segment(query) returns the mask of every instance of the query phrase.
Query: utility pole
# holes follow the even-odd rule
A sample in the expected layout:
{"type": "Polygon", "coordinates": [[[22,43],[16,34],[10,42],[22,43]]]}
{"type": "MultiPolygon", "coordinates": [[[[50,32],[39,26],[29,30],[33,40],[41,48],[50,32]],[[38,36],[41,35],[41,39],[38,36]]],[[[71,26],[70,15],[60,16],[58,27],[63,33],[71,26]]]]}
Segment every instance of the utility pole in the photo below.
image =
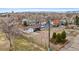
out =
{"type": "Polygon", "coordinates": [[[50,20],[48,20],[48,51],[51,51],[50,44],[50,20]]]}
{"type": "Polygon", "coordinates": [[[46,16],[48,17],[44,17],[47,19],[48,25],[48,51],[51,51],[50,42],[50,17],[46,16]]]}

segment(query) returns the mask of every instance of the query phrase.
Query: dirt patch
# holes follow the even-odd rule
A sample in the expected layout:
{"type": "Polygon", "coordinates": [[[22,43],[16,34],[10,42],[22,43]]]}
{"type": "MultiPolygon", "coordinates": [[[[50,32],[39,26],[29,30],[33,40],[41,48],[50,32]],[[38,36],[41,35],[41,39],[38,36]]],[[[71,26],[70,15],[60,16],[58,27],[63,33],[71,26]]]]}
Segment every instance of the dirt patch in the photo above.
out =
{"type": "Polygon", "coordinates": [[[6,40],[5,34],[1,32],[0,33],[0,51],[5,51],[9,50],[10,46],[10,44],[8,40],[6,40]]]}

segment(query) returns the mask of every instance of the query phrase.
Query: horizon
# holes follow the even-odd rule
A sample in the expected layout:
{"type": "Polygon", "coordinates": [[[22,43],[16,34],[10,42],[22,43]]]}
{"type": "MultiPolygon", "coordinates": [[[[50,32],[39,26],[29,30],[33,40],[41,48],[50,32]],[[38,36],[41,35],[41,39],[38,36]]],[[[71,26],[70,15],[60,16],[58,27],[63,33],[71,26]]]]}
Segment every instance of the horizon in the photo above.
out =
{"type": "Polygon", "coordinates": [[[0,8],[0,13],[10,12],[14,11],[15,12],[39,12],[43,11],[48,12],[61,12],[74,11],[79,11],[79,8],[0,8]]]}

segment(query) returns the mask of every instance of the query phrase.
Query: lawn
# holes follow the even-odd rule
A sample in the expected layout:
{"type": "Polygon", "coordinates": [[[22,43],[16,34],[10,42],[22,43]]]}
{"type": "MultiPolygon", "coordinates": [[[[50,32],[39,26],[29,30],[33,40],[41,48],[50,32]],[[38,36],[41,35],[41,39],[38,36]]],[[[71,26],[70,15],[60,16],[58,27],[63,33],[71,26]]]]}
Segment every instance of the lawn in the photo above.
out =
{"type": "Polygon", "coordinates": [[[30,41],[29,40],[31,39],[27,40],[29,39],[22,36],[20,36],[16,38],[14,43],[15,45],[15,50],[18,51],[38,51],[45,50],[43,48],[34,43],[30,41]]]}

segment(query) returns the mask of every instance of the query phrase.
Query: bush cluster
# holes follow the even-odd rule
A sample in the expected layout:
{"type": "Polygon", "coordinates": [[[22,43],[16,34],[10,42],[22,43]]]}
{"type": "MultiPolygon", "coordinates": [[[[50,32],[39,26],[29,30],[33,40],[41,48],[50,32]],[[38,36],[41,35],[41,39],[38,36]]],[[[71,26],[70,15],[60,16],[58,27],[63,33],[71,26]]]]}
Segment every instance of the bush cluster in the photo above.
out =
{"type": "Polygon", "coordinates": [[[66,32],[64,31],[60,32],[62,33],[58,33],[54,32],[51,39],[51,42],[56,44],[61,43],[63,43],[63,45],[66,41],[66,32]]]}

